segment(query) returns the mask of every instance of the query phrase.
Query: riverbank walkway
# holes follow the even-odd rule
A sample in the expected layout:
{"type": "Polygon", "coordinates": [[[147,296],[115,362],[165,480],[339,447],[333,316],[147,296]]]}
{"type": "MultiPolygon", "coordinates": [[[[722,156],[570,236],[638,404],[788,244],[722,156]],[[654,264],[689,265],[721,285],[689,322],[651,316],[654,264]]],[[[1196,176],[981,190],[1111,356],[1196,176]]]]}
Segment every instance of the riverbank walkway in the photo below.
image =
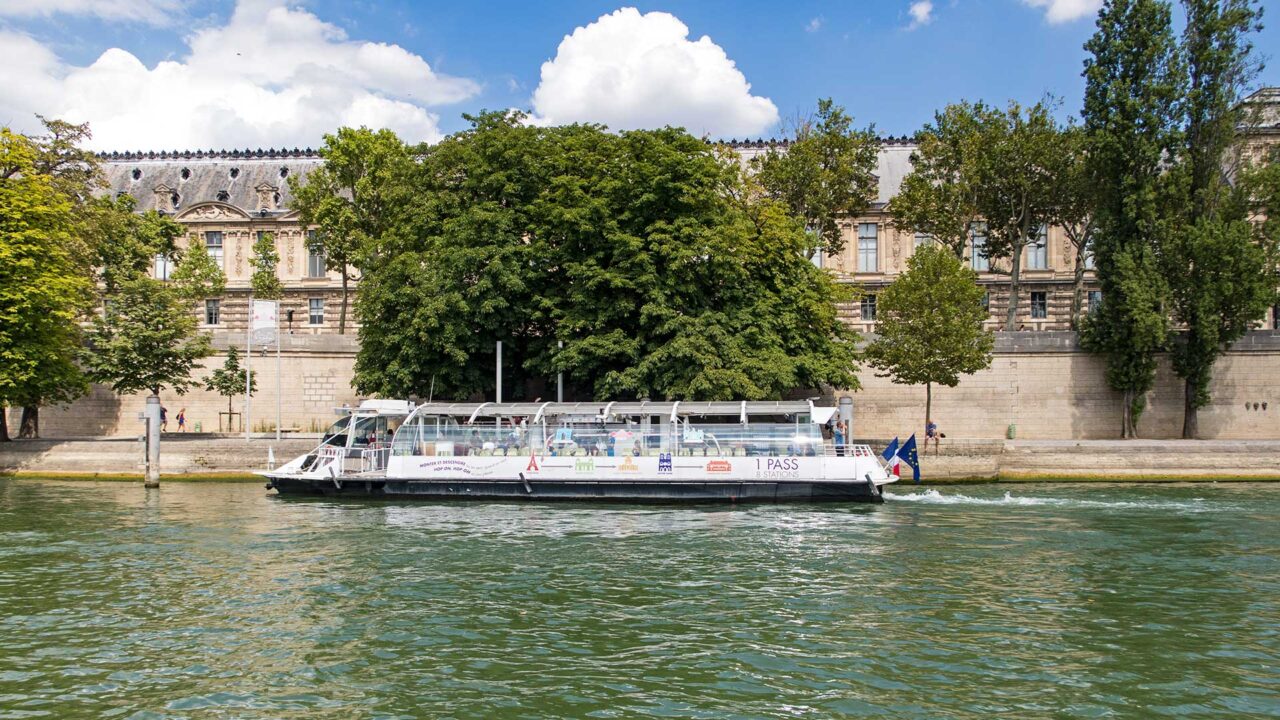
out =
{"type": "MultiPolygon", "coordinates": [[[[1078,480],[1154,481],[1159,480],[1280,480],[1280,440],[1001,440],[948,438],[936,454],[933,448],[920,455],[925,482],[1078,480]]],[[[320,434],[290,434],[277,443],[272,433],[256,434],[249,443],[240,435],[166,433],[161,446],[162,473],[172,479],[253,479],[252,471],[267,467],[269,449],[280,464],[315,447],[320,434]]],[[[82,478],[125,479],[141,476],[142,443],[132,438],[64,438],[14,441],[0,444],[0,475],[82,478]]],[[[889,439],[869,439],[874,448],[883,448],[889,439]]]]}

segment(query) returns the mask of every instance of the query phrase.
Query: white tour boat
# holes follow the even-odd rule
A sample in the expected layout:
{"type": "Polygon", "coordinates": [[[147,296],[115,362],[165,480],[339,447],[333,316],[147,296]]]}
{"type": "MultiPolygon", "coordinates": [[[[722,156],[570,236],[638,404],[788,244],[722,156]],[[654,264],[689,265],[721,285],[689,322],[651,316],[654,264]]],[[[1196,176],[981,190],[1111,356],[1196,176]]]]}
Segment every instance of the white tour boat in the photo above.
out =
{"type": "Polygon", "coordinates": [[[573,500],[673,502],[882,501],[882,486],[895,480],[867,444],[849,444],[839,447],[823,437],[822,428],[837,410],[807,401],[753,402],[430,403],[414,407],[402,401],[369,400],[333,426],[318,449],[265,474],[271,487],[286,495],[358,496],[395,499],[573,500]]]}

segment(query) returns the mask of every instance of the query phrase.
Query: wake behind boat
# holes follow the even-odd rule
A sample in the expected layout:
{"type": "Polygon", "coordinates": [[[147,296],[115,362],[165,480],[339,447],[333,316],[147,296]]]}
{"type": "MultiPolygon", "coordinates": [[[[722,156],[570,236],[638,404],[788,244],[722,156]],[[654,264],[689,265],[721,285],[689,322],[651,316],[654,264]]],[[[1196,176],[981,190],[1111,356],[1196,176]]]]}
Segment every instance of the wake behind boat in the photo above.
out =
{"type": "Polygon", "coordinates": [[[803,401],[763,402],[669,402],[424,404],[416,407],[400,401],[370,400],[336,423],[316,450],[264,474],[281,495],[357,496],[396,499],[559,500],[655,502],[777,502],[843,501],[882,502],[882,486],[895,481],[869,446],[861,444],[836,445],[823,437],[822,427],[837,410],[803,401]]]}

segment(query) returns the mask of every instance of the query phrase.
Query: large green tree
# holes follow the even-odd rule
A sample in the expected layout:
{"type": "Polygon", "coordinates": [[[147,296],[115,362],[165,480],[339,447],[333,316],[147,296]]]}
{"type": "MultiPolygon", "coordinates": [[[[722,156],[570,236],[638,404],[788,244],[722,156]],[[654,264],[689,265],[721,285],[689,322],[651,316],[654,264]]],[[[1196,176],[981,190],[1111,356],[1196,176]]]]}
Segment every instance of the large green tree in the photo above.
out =
{"type": "Polygon", "coordinates": [[[917,249],[908,260],[907,269],[877,296],[876,338],[866,347],[865,359],[873,367],[884,372],[894,383],[926,386],[925,421],[931,420],[932,384],[955,387],[963,376],[990,367],[994,342],[993,334],[982,327],[988,313],[982,306],[983,290],[976,284],[976,275],[946,248],[936,245],[926,245],[917,249]]]}
{"type": "Polygon", "coordinates": [[[320,152],[325,164],[305,176],[295,175],[288,180],[294,199],[292,204],[304,224],[315,227],[308,237],[308,249],[324,257],[326,269],[340,273],[342,284],[339,333],[344,335],[348,313],[350,280],[369,258],[378,257],[384,244],[390,241],[389,235],[408,227],[405,214],[412,200],[407,180],[413,166],[413,156],[409,148],[391,131],[344,127],[327,136],[320,152]]]}
{"type": "Polygon", "coordinates": [[[206,390],[216,392],[228,399],[228,431],[231,431],[232,405],[233,398],[247,391],[249,395],[256,393],[256,372],[246,369],[240,364],[239,353],[235,345],[231,345],[227,351],[227,356],[222,366],[214,370],[205,380],[203,385],[206,390]]]}
{"type": "Polygon", "coordinates": [[[1093,250],[1091,245],[1095,221],[1096,192],[1090,176],[1087,149],[1087,136],[1080,126],[1069,125],[1061,134],[1055,147],[1053,162],[1056,172],[1052,174],[1053,185],[1050,224],[1059,227],[1074,250],[1073,281],[1073,293],[1071,309],[1071,329],[1080,330],[1085,296],[1085,279],[1093,250]]]}
{"type": "MultiPolygon", "coordinates": [[[[40,168],[41,147],[31,139],[4,128],[0,130],[0,416],[6,406],[24,406],[23,435],[38,436],[36,408],[45,403],[70,401],[87,390],[87,384],[75,361],[81,341],[79,322],[92,300],[92,286],[76,232],[75,201],[59,187],[57,179],[40,168]]],[[[8,440],[7,423],[0,424],[0,440],[8,440]]]]}
{"type": "Polygon", "coordinates": [[[893,225],[901,231],[925,234],[951,250],[958,258],[963,258],[973,222],[981,220],[978,198],[980,174],[979,163],[983,149],[983,130],[979,112],[969,103],[951,104],[936,114],[933,123],[925,125],[915,136],[916,148],[912,155],[912,171],[903,179],[899,191],[888,203],[893,225]]]}
{"type": "Polygon", "coordinates": [[[1172,315],[1184,331],[1171,346],[1174,371],[1184,380],[1183,438],[1198,436],[1198,409],[1207,404],[1213,367],[1219,357],[1261,317],[1275,296],[1275,248],[1260,242],[1247,221],[1247,204],[1237,197],[1228,177],[1238,153],[1236,130],[1248,120],[1242,95],[1260,67],[1251,54],[1250,35],[1260,30],[1261,9],[1247,0],[1183,0],[1187,21],[1182,40],[1182,56],[1186,64],[1185,129],[1179,162],[1168,171],[1176,187],[1177,203],[1160,241],[1160,264],[1169,285],[1172,315]]]}
{"type": "Polygon", "coordinates": [[[791,388],[821,385],[855,386],[853,336],[837,319],[835,301],[845,297],[827,275],[805,260],[805,223],[777,201],[744,193],[742,169],[703,141],[677,129],[610,133],[597,126],[530,127],[519,114],[489,113],[471,118],[472,128],[423,150],[414,183],[413,227],[393,238],[367,267],[357,307],[362,329],[356,383],[361,392],[465,397],[492,388],[495,340],[505,340],[505,374],[514,390],[563,371],[576,391],[598,397],[775,398],[791,388]]]}
{"type": "Polygon", "coordinates": [[[1136,437],[1138,420],[1145,406],[1145,394],[1154,384],[1157,353],[1166,347],[1168,331],[1167,310],[1167,284],[1157,260],[1156,245],[1168,214],[1169,194],[1163,172],[1169,162],[1177,160],[1178,121],[1183,72],[1177,57],[1169,6],[1158,0],[1107,0],[1099,12],[1097,30],[1086,44],[1084,118],[1091,181],[1097,192],[1096,225],[1093,237],[1095,263],[1103,295],[1101,306],[1084,325],[1085,346],[1106,356],[1108,385],[1122,394],[1122,437],[1136,437]]]}
{"type": "Polygon", "coordinates": [[[104,290],[104,310],[94,318],[83,360],[92,381],[109,385],[121,395],[147,390],[156,396],[166,387],[182,394],[198,383],[191,376],[200,359],[212,353],[208,336],[199,332],[197,319],[191,308],[191,300],[215,289],[205,273],[190,272],[178,273],[181,282],[156,280],[146,271],[155,255],[175,255],[175,240],[186,231],[181,225],[154,212],[124,216],[112,214],[111,233],[121,244],[105,253],[100,270],[104,290]]]}
{"type": "Polygon", "coordinates": [[[1057,178],[1065,171],[1059,150],[1062,132],[1044,102],[1024,109],[1014,102],[1002,111],[979,104],[972,106],[973,124],[977,127],[979,152],[976,157],[975,204],[987,227],[986,253],[992,260],[1003,260],[1008,262],[1009,291],[1006,313],[1005,330],[1017,330],[1021,279],[1025,249],[1038,241],[1052,218],[1057,198],[1055,194],[1057,178]]]}
{"type": "Polygon", "coordinates": [[[878,190],[876,172],[879,141],[873,128],[856,129],[846,110],[829,99],[820,99],[814,115],[800,119],[795,123],[793,141],[782,147],[773,147],[753,160],[757,181],[767,196],[787,207],[792,214],[801,219],[811,238],[804,251],[811,258],[817,253],[838,254],[845,245],[840,221],[862,214],[876,198],[878,190]]]}

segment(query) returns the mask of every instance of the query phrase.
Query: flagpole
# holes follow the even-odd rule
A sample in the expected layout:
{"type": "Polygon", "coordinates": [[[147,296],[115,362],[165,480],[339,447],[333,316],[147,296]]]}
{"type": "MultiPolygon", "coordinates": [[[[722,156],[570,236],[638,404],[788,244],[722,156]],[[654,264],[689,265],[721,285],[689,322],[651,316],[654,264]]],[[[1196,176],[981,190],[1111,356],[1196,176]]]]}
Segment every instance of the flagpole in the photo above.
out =
{"type": "Polygon", "coordinates": [[[281,439],[281,430],[282,408],[281,351],[282,335],[279,331],[279,301],[277,301],[276,314],[276,340],[277,350],[276,354],[277,366],[277,407],[276,440],[278,443],[281,439]]]}
{"type": "Polygon", "coordinates": [[[250,295],[248,310],[246,338],[245,379],[245,408],[242,423],[244,427],[246,444],[250,441],[251,389],[252,376],[251,371],[252,346],[253,316],[253,299],[250,295]]]}

